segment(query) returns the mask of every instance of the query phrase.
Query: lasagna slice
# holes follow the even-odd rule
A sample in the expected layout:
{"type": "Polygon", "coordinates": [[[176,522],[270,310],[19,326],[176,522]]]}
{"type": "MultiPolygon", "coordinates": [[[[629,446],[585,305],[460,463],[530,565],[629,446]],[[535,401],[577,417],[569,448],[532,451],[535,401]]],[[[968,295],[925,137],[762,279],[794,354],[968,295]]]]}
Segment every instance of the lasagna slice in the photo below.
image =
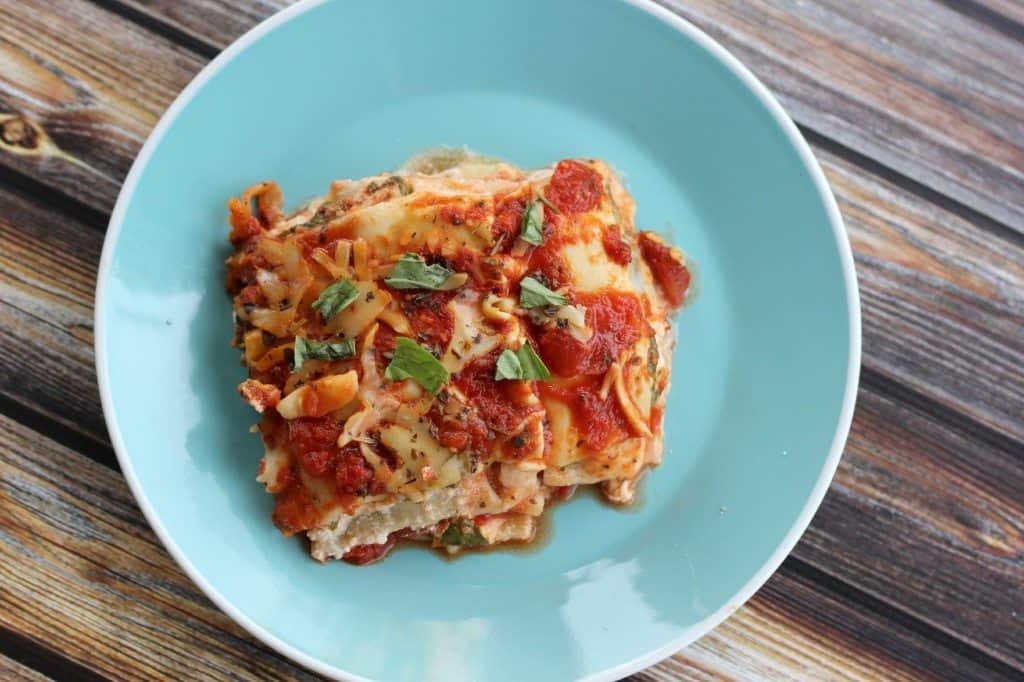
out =
{"type": "Polygon", "coordinates": [[[583,484],[595,484],[612,503],[629,504],[643,472],[661,462],[663,409],[674,342],[669,317],[687,298],[691,278],[684,257],[654,234],[635,230],[633,201],[614,172],[599,160],[566,160],[535,172],[467,154],[420,158],[397,173],[331,183],[328,193],[288,216],[283,212],[281,190],[272,182],[257,183],[229,203],[233,255],[227,261],[227,287],[234,300],[235,339],[249,373],[238,392],[262,416],[258,429],[265,447],[257,478],[275,498],[273,521],[285,535],[306,533],[313,558],[366,563],[379,559],[399,540],[418,540],[450,552],[532,539],[545,506],[583,484]]]}

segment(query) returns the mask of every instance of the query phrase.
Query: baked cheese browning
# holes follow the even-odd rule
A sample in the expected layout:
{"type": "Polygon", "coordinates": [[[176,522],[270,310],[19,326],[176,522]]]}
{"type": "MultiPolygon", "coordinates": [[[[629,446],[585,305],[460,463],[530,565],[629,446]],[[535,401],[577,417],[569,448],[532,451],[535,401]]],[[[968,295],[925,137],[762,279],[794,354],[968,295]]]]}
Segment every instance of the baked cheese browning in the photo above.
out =
{"type": "Polygon", "coordinates": [[[674,342],[669,317],[687,299],[691,276],[683,255],[653,234],[635,230],[633,200],[609,166],[597,160],[567,160],[531,173],[501,162],[463,154],[419,158],[397,173],[333,182],[328,193],[287,216],[280,189],[272,182],[260,182],[229,202],[230,240],[236,251],[227,261],[227,287],[234,300],[235,339],[249,373],[238,392],[261,416],[259,431],[266,447],[257,478],[275,498],[273,521],[284,534],[306,533],[314,558],[367,563],[383,557],[398,540],[422,541],[451,552],[531,539],[546,505],[581,484],[596,484],[611,502],[630,503],[641,475],[661,461],[663,414],[674,342]]]}

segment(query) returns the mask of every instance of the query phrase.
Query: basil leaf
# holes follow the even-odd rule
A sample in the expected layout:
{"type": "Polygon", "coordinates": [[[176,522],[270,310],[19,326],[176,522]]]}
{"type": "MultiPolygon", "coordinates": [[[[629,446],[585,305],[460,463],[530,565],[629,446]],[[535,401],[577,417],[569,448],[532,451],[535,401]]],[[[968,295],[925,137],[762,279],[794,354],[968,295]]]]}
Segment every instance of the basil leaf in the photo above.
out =
{"type": "Polygon", "coordinates": [[[440,538],[442,544],[451,546],[480,547],[488,544],[486,540],[472,521],[457,521],[449,524],[440,538]]]}
{"type": "Polygon", "coordinates": [[[320,312],[325,322],[333,318],[336,314],[359,298],[359,291],[352,282],[347,279],[341,279],[324,289],[311,306],[320,312]]]}
{"type": "Polygon", "coordinates": [[[390,380],[397,381],[412,379],[432,394],[436,394],[441,387],[449,381],[449,373],[441,363],[428,351],[411,339],[406,337],[399,337],[396,341],[396,348],[392,359],[385,372],[385,377],[390,380]]]}
{"type": "Polygon", "coordinates": [[[529,276],[522,279],[520,285],[521,289],[520,294],[520,305],[525,308],[533,308],[553,306],[560,307],[569,303],[569,299],[551,290],[545,286],[538,280],[529,276]]]}
{"type": "Polygon", "coordinates": [[[496,369],[495,380],[517,380],[523,378],[523,369],[521,363],[515,353],[509,349],[505,349],[499,357],[497,362],[496,369]]]}
{"type": "Polygon", "coordinates": [[[520,228],[520,238],[529,243],[535,245],[541,245],[543,242],[543,233],[544,205],[538,201],[532,201],[528,203],[524,212],[520,228]]]}
{"type": "Polygon", "coordinates": [[[312,340],[308,340],[300,336],[295,336],[293,368],[298,371],[306,360],[341,360],[350,358],[355,356],[355,340],[350,339],[337,343],[323,342],[312,340]]]}
{"type": "Polygon", "coordinates": [[[495,380],[547,380],[551,378],[551,374],[542,361],[528,343],[524,343],[516,352],[506,348],[499,357],[496,368],[495,380]]]}
{"type": "Polygon", "coordinates": [[[523,369],[523,378],[529,380],[549,380],[551,376],[550,372],[543,362],[528,343],[524,343],[522,347],[515,353],[523,369]]]}
{"type": "Polygon", "coordinates": [[[388,286],[394,289],[420,289],[437,290],[443,287],[448,280],[456,274],[451,270],[438,264],[427,265],[422,256],[408,252],[394,267],[388,277],[383,280],[388,286]]]}

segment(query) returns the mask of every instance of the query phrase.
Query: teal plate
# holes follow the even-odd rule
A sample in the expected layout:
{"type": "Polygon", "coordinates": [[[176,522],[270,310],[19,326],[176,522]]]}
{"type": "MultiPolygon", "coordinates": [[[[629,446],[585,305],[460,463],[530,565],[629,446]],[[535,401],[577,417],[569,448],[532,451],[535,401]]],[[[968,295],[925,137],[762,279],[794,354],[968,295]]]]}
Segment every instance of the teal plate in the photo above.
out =
{"type": "Polygon", "coordinates": [[[612,680],[654,663],[708,632],[752,595],[781,563],[813,516],[835,471],[850,424],[859,368],[859,309],[851,250],[833,198],[806,144],[777,103],[743,66],[699,30],[647,0],[307,1],[262,23],[215,59],[176,100],[145,145],[120,194],[104,249],[97,292],[96,349],[103,408],[122,469],[142,509],[169,551],[210,598],[255,636],[312,670],[343,679],[420,680],[612,680]],[[270,522],[271,499],[254,480],[262,445],[246,430],[255,418],[233,389],[243,376],[231,339],[230,305],[222,286],[226,246],[225,200],[256,179],[278,179],[291,206],[324,190],[333,178],[365,176],[393,168],[415,153],[439,145],[465,146],[530,168],[574,156],[603,157],[625,174],[643,227],[665,230],[699,265],[700,295],[680,317],[666,427],[666,462],[646,478],[638,508],[617,512],[585,494],[555,509],[547,540],[533,551],[485,553],[448,561],[425,549],[405,549],[371,568],[312,562],[299,540],[283,538],[270,522]]]}

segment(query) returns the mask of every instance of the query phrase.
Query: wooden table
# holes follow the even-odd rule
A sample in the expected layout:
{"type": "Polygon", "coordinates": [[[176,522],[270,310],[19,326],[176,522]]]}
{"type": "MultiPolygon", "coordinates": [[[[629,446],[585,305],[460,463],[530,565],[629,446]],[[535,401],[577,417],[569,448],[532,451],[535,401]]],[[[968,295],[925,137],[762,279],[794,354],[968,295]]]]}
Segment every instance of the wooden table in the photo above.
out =
{"type": "MultiPolygon", "coordinates": [[[[841,466],[824,504],[796,550],[756,597],[702,641],[634,678],[645,680],[736,678],[1024,679],[1024,2],[1014,0],[670,0],[666,4],[728,46],[774,91],[810,141],[837,195],[855,249],[864,315],[864,366],[854,425],[841,466]]],[[[151,533],[122,479],[102,421],[93,362],[92,304],[97,264],[109,213],[129,165],[161,113],[200,67],[241,33],[285,3],[278,0],[0,0],[0,604],[0,679],[313,677],[249,637],[214,607],[180,571],[151,533]]]]}

